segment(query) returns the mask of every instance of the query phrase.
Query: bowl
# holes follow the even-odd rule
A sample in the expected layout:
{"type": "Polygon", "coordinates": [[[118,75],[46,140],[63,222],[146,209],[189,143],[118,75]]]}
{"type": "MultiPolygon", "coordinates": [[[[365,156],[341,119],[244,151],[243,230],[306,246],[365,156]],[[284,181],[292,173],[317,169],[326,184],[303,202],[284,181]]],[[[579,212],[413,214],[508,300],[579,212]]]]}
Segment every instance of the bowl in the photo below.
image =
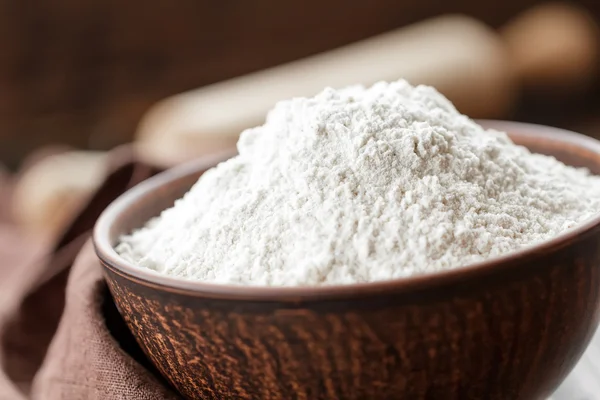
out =
{"type": "MultiPolygon", "coordinates": [[[[171,384],[187,399],[540,399],[551,394],[578,361],[595,330],[599,320],[600,284],[600,216],[540,245],[458,269],[384,282],[320,287],[248,287],[176,280],[133,265],[122,259],[113,249],[120,235],[138,227],[180,198],[207,168],[232,155],[227,153],[170,170],[146,181],[121,196],[107,208],[97,222],[94,233],[95,248],[118,309],[144,352],[171,384]]],[[[536,152],[553,155],[563,162],[600,173],[600,142],[582,135],[546,127],[486,120],[481,124],[509,132],[514,141],[536,152]]]]}

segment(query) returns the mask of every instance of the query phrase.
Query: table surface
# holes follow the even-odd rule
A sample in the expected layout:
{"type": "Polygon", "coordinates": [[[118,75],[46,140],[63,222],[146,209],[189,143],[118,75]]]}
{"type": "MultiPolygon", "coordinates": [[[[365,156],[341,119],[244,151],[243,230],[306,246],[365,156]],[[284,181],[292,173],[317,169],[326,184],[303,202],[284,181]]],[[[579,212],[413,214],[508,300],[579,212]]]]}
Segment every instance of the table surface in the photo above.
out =
{"type": "Polygon", "coordinates": [[[575,368],[568,377],[549,400],[600,400],[600,330],[598,330],[590,345],[575,368]]]}

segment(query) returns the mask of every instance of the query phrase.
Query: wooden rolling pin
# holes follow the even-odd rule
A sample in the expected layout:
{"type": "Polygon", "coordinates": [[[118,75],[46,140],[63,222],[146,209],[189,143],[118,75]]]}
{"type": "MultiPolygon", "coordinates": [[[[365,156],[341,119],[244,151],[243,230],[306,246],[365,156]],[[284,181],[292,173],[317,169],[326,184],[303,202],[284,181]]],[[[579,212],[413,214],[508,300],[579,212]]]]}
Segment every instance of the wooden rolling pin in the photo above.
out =
{"type": "Polygon", "coordinates": [[[52,236],[61,230],[87,198],[100,184],[105,176],[106,166],[106,155],[102,152],[64,150],[60,149],[50,149],[46,154],[31,156],[36,159],[30,161],[18,175],[12,196],[11,207],[12,216],[25,230],[45,236],[52,236]]]}
{"type": "Polygon", "coordinates": [[[563,94],[575,92],[586,88],[597,74],[600,44],[600,37],[596,23],[586,10],[570,3],[547,3],[535,7],[519,15],[502,28],[501,34],[507,46],[512,61],[511,66],[520,83],[528,87],[542,88],[559,92],[563,94]]]}
{"type": "MultiPolygon", "coordinates": [[[[202,154],[233,146],[242,129],[262,123],[266,112],[276,101],[296,95],[312,95],[326,86],[344,86],[357,83],[371,84],[378,80],[393,80],[404,77],[414,83],[424,83],[434,85],[451,99],[463,113],[477,117],[499,117],[510,108],[515,80],[524,85],[556,89],[565,92],[582,88],[596,76],[599,47],[598,29],[585,10],[564,3],[549,3],[528,10],[508,23],[501,31],[503,43],[496,34],[472,19],[454,16],[434,19],[313,57],[176,96],[162,102],[149,112],[140,126],[138,137],[139,148],[148,161],[168,166],[202,154]]],[[[16,220],[33,231],[55,232],[60,229],[71,214],[71,210],[95,189],[104,173],[103,155],[92,152],[71,152],[64,149],[53,149],[54,153],[34,155],[17,180],[12,211],[16,220]]]]}
{"type": "Polygon", "coordinates": [[[413,84],[427,84],[435,87],[452,101],[460,111],[474,117],[502,117],[512,105],[514,88],[512,75],[504,45],[496,33],[476,20],[462,16],[444,16],[403,28],[308,58],[215,84],[169,98],[155,105],[141,121],[136,137],[138,149],[142,157],[155,164],[170,165],[233,145],[242,130],[263,123],[266,113],[277,101],[296,96],[312,96],[328,86],[337,88],[359,83],[369,85],[382,80],[392,81],[403,77],[413,84]]]}

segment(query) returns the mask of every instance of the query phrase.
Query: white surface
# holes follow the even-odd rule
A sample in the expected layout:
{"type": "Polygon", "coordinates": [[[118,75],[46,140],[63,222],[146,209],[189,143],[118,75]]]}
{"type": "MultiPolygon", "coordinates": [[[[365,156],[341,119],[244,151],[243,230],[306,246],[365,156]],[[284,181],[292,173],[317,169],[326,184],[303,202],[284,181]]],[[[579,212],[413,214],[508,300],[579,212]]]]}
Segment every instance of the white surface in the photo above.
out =
{"type": "Polygon", "coordinates": [[[600,331],[599,329],[594,338],[580,361],[573,371],[549,400],[600,400],[600,331]]]}

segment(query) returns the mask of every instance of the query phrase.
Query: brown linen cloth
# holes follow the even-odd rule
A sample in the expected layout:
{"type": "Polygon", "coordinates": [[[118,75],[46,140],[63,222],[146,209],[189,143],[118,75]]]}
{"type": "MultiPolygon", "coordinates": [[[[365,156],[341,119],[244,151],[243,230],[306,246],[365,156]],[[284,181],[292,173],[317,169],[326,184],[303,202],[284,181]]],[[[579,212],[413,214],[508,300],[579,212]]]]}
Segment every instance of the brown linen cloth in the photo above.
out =
{"type": "Polygon", "coordinates": [[[0,399],[14,400],[35,399],[45,400],[136,399],[176,399],[180,398],[154,370],[127,330],[114,305],[103,279],[101,267],[95,256],[89,238],[96,219],[102,210],[115,198],[125,190],[158,171],[154,168],[136,161],[128,148],[121,148],[111,153],[109,174],[104,183],[76,215],[61,237],[53,241],[30,236],[21,232],[7,220],[3,211],[10,188],[9,179],[0,179],[0,308],[0,399]]]}

